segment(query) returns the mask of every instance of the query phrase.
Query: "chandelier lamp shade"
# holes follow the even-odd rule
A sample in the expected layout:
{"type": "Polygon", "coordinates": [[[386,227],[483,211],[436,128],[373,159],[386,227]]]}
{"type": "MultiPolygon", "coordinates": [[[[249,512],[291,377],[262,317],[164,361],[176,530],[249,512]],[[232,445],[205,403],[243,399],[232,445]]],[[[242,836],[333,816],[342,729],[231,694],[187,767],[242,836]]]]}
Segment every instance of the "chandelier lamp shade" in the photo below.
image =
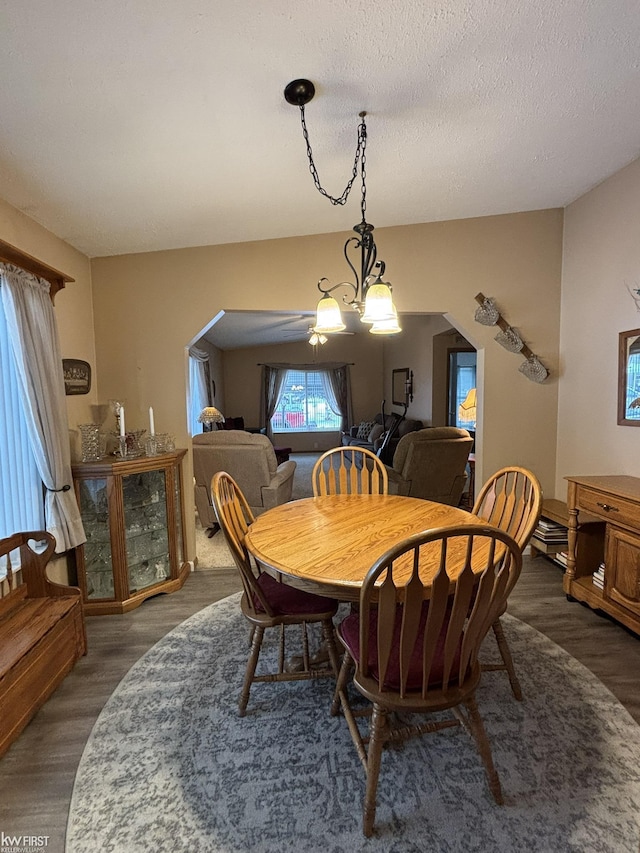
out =
{"type": "Polygon", "coordinates": [[[366,112],[359,112],[360,122],[358,127],[356,151],[351,176],[341,195],[337,197],[332,196],[322,187],[313,157],[305,117],[305,105],[315,96],[315,87],[311,81],[299,78],[289,83],[284,90],[285,101],[300,108],[301,125],[311,173],[317,190],[334,205],[344,205],[359,173],[361,180],[361,222],[352,228],[358,236],[347,238],[343,251],[345,259],[352,272],[355,281],[346,281],[331,285],[327,278],[320,278],[317,286],[322,295],[317,307],[314,331],[324,335],[339,332],[346,328],[339,304],[331,294],[338,289],[346,287],[351,291],[343,297],[343,302],[357,311],[362,322],[371,326],[369,332],[383,336],[400,332],[396,308],[393,303],[391,285],[382,278],[385,272],[385,263],[377,258],[377,248],[373,236],[374,226],[366,221],[366,145],[367,141],[366,112]]]}
{"type": "Polygon", "coordinates": [[[396,334],[402,331],[402,330],[399,324],[397,313],[394,305],[393,308],[393,315],[391,319],[379,320],[374,322],[369,330],[371,334],[380,335],[389,335],[396,334]]]}

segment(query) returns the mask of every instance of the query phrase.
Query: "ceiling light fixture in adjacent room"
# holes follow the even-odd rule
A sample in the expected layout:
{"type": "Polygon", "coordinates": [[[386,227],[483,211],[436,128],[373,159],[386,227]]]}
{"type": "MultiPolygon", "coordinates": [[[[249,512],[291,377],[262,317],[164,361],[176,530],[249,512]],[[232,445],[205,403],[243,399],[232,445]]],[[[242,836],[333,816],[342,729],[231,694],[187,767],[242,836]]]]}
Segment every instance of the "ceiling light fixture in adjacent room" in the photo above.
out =
{"type": "Polygon", "coordinates": [[[299,106],[303,136],[305,141],[310,170],[317,190],[334,205],[345,205],[358,172],[361,177],[361,209],[362,221],[352,229],[360,236],[348,238],[344,246],[344,256],[355,277],[355,283],[347,281],[330,286],[327,278],[320,278],[318,288],[323,295],[318,304],[314,328],[317,333],[328,334],[346,329],[338,303],[331,295],[337,288],[345,286],[353,289],[353,297],[343,296],[343,301],[358,312],[362,322],[371,324],[370,333],[384,335],[395,334],[401,331],[391,293],[392,286],[381,278],[385,271],[385,262],[377,260],[377,249],[373,236],[374,226],[366,222],[366,150],[367,132],[364,111],[359,114],[361,121],[358,127],[356,152],[351,176],[340,197],[333,197],[322,187],[314,161],[305,120],[305,105],[314,97],[315,87],[310,80],[298,79],[289,83],[284,90],[285,99],[290,105],[299,106]],[[359,249],[359,270],[349,258],[349,252],[356,254],[359,249]]]}
{"type": "Polygon", "coordinates": [[[314,329],[311,329],[311,334],[309,338],[309,344],[315,347],[316,346],[325,344],[329,339],[323,334],[318,332],[314,329]]]}

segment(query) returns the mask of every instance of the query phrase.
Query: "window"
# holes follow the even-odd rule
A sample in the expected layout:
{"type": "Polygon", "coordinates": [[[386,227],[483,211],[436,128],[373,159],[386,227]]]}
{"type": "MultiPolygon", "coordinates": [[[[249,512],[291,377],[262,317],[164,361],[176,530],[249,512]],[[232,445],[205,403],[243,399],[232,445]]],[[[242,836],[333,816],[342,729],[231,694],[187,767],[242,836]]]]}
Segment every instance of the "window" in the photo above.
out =
{"type": "Polygon", "coordinates": [[[469,398],[470,392],[476,388],[476,367],[477,355],[476,351],[468,351],[452,350],[449,354],[449,399],[448,412],[449,421],[448,425],[475,431],[476,427],[475,414],[475,401],[472,408],[466,410],[473,413],[471,420],[468,414],[466,418],[461,418],[461,406],[464,402],[468,407],[472,399],[469,398]]]}
{"type": "Polygon", "coordinates": [[[336,411],[337,406],[332,394],[328,376],[326,371],[286,370],[283,386],[271,423],[273,432],[294,432],[339,431],[341,426],[341,414],[336,411]]]}
{"type": "Polygon", "coordinates": [[[4,311],[0,299],[0,405],[3,415],[0,419],[0,538],[6,537],[17,531],[36,530],[44,529],[45,524],[42,480],[37,470],[28,436],[13,357],[10,347],[4,311]]]}

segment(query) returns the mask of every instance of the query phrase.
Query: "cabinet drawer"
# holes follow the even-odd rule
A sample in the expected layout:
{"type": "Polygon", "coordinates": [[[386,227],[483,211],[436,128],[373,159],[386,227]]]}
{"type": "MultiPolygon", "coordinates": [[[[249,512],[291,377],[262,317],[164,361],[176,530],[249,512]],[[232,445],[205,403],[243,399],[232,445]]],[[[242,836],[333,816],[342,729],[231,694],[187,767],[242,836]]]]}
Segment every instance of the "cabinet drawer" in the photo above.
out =
{"type": "Polygon", "coordinates": [[[640,526],[640,505],[633,501],[621,497],[600,492],[580,485],[578,488],[576,504],[580,510],[584,510],[605,520],[612,524],[616,524],[636,529],[640,526]]]}

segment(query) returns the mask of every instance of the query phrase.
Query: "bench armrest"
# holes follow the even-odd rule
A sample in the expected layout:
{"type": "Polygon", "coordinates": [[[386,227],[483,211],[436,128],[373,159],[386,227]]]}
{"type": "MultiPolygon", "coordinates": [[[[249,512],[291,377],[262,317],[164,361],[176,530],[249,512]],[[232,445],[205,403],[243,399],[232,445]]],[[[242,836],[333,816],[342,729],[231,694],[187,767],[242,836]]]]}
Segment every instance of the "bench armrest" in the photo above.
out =
{"type": "Polygon", "coordinates": [[[26,586],[28,598],[40,598],[66,596],[82,596],[79,587],[69,586],[52,581],[47,577],[46,570],[47,565],[55,550],[55,538],[46,531],[17,532],[1,542],[0,555],[5,555],[16,548],[20,548],[20,569],[23,582],[26,586]],[[30,541],[46,541],[46,548],[41,552],[35,552],[30,545],[30,541]]]}

